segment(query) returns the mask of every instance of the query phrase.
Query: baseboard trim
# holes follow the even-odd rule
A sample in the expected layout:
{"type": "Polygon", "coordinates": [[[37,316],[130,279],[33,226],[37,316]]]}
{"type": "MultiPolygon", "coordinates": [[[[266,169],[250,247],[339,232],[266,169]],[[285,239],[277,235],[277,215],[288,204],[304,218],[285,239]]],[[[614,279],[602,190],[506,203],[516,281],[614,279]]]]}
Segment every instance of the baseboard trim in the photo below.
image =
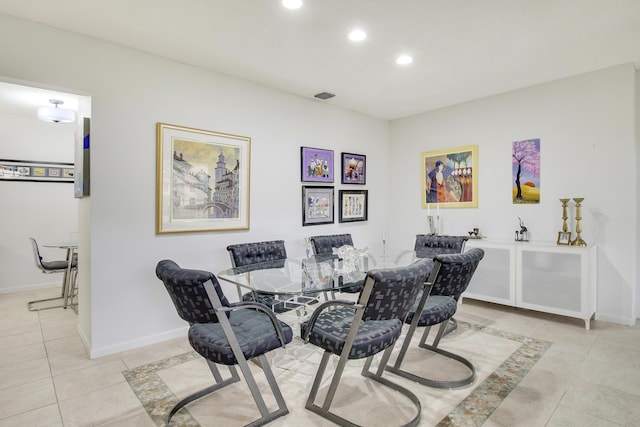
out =
{"type": "Polygon", "coordinates": [[[172,339],[186,336],[189,326],[186,326],[156,334],[147,336],[113,345],[107,346],[100,348],[94,348],[89,350],[89,355],[90,359],[94,359],[129,350],[138,348],[172,339]]]}
{"type": "Polygon", "coordinates": [[[60,281],[54,281],[56,282],[45,283],[26,285],[17,286],[5,288],[0,288],[0,294],[31,291],[38,290],[53,288],[61,289],[61,285],[60,281]]]}

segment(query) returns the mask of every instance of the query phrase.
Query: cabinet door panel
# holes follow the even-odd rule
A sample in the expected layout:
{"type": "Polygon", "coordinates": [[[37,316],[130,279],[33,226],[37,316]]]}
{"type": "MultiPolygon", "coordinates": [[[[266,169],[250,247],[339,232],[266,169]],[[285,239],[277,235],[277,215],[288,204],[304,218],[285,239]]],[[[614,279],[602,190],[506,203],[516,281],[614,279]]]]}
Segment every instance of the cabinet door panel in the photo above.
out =
{"type": "Polygon", "coordinates": [[[507,247],[493,247],[482,245],[477,245],[485,251],[485,256],[479,264],[467,290],[463,296],[487,301],[513,305],[515,301],[513,289],[513,267],[513,250],[507,247]]]}
{"type": "Polygon", "coordinates": [[[545,252],[522,250],[520,275],[521,281],[521,302],[523,306],[531,305],[548,307],[580,313],[582,309],[582,267],[581,262],[582,258],[580,254],[545,252]]]}

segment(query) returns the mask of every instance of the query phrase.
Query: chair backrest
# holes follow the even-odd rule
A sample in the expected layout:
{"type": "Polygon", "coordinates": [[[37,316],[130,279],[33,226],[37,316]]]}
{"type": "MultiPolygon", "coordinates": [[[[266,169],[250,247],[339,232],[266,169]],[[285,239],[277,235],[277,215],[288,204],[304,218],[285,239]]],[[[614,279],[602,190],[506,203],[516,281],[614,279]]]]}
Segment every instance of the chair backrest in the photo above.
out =
{"type": "Polygon", "coordinates": [[[434,260],[435,264],[428,280],[433,286],[430,293],[432,295],[441,295],[453,297],[456,299],[465,291],[479,263],[484,256],[484,251],[479,248],[473,248],[461,254],[447,254],[435,255],[434,260]]]}
{"type": "Polygon", "coordinates": [[[466,236],[443,236],[419,234],[416,237],[414,249],[418,258],[432,258],[439,254],[449,254],[462,253],[466,242],[469,238],[466,236]]]}
{"type": "Polygon", "coordinates": [[[230,245],[226,248],[230,255],[231,261],[233,267],[240,267],[258,263],[263,263],[269,261],[285,260],[287,257],[284,240],[276,240],[272,241],[256,242],[230,245]]]}
{"type": "Polygon", "coordinates": [[[362,320],[378,320],[399,319],[403,321],[412,305],[414,304],[419,293],[423,288],[426,280],[434,264],[431,259],[419,259],[409,266],[370,270],[365,281],[365,286],[360,295],[360,303],[366,306],[362,320]],[[362,301],[366,296],[368,285],[373,282],[371,293],[367,301],[362,301]]]}
{"type": "Polygon", "coordinates": [[[37,267],[44,272],[48,272],[46,268],[43,266],[42,261],[42,257],[40,254],[38,245],[35,239],[31,237],[28,238],[31,242],[33,250],[35,262],[37,267]]]}
{"type": "Polygon", "coordinates": [[[312,236],[308,239],[310,240],[314,255],[333,255],[333,248],[338,248],[346,245],[353,246],[353,242],[351,234],[336,234],[334,235],[324,235],[312,236]]]}
{"type": "Polygon", "coordinates": [[[156,275],[164,284],[171,298],[180,317],[191,324],[196,323],[213,323],[218,321],[217,317],[204,287],[204,283],[211,280],[222,304],[227,307],[230,304],[224,295],[217,279],[214,274],[206,271],[198,270],[182,269],[173,260],[162,260],[157,264],[156,271],[156,275]]]}

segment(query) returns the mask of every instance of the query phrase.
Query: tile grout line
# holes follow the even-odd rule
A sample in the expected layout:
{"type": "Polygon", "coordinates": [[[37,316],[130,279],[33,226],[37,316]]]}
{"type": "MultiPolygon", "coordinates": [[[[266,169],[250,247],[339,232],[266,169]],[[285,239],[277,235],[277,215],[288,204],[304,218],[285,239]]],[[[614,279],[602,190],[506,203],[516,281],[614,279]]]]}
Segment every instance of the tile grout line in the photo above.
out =
{"type": "Polygon", "coordinates": [[[480,426],[486,422],[491,415],[529,372],[545,353],[552,344],[551,342],[532,338],[490,328],[471,324],[463,321],[459,321],[459,326],[522,343],[503,363],[480,384],[447,415],[435,427],[467,426],[471,418],[469,414],[473,414],[473,425],[480,426]],[[516,365],[520,369],[513,369],[516,365]]]}

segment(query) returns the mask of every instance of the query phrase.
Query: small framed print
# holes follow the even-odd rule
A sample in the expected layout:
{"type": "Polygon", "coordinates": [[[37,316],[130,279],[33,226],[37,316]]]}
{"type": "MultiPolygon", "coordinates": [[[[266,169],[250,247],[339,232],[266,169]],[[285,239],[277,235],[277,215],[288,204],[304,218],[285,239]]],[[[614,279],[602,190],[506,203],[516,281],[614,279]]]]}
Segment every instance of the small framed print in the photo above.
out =
{"type": "Polygon", "coordinates": [[[343,223],[344,222],[367,221],[368,217],[368,190],[339,190],[339,222],[343,223]]]}
{"type": "Polygon", "coordinates": [[[0,180],[14,181],[18,182],[22,181],[41,182],[74,183],[75,167],[73,163],[64,163],[43,161],[19,160],[0,159],[0,180]]]}
{"type": "Polygon", "coordinates": [[[342,153],[341,165],[342,169],[341,173],[342,177],[341,183],[345,184],[359,184],[363,185],[366,184],[366,155],[347,153],[342,153]]]}
{"type": "Polygon", "coordinates": [[[570,245],[571,241],[571,232],[558,232],[557,244],[560,245],[570,245]]]}
{"type": "Polygon", "coordinates": [[[305,182],[334,183],[334,154],[333,150],[320,149],[307,147],[301,147],[301,181],[305,182]]]}
{"type": "Polygon", "coordinates": [[[334,188],[330,186],[302,186],[302,226],[312,225],[327,224],[334,223],[334,188]]]}

